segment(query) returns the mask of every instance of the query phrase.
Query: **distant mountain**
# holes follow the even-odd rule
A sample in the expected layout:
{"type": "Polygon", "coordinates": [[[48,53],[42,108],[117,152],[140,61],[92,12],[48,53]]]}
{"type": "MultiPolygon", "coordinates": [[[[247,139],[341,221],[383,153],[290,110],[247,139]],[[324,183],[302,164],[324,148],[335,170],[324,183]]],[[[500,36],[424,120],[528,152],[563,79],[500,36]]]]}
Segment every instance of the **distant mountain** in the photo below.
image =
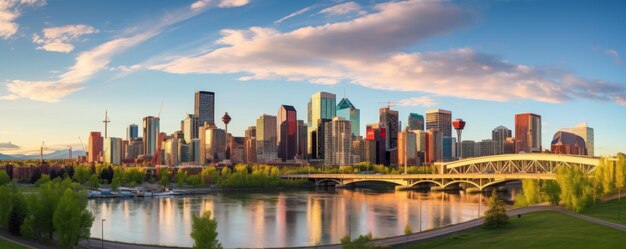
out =
{"type": "MultiPolygon", "coordinates": [[[[20,154],[14,155],[9,155],[1,154],[0,152],[0,160],[30,160],[37,159],[41,158],[39,154],[29,155],[24,155],[20,154]]],[[[42,155],[44,159],[64,159],[68,158],[69,154],[68,150],[58,150],[53,152],[42,155]]],[[[82,150],[72,151],[72,157],[83,156],[87,154],[82,150]]]]}

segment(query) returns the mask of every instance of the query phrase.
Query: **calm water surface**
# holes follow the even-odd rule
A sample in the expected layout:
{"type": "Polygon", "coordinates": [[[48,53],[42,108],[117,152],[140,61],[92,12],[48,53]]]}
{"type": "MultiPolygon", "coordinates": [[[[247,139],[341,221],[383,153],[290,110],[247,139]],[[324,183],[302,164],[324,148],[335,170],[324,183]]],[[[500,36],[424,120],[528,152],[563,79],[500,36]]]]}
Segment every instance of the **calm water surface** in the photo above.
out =
{"type": "Polygon", "coordinates": [[[476,218],[485,208],[485,198],[479,205],[480,195],[461,192],[428,192],[358,189],[319,189],[307,191],[259,193],[224,193],[205,195],[159,198],[109,199],[90,200],[89,205],[96,218],[91,231],[92,237],[101,238],[101,218],[107,219],[104,223],[104,238],[109,240],[143,244],[152,244],[189,247],[194,244],[190,236],[193,214],[198,215],[209,209],[218,222],[218,238],[224,247],[231,248],[243,247],[248,248],[306,246],[338,243],[344,235],[351,234],[353,238],[369,232],[378,238],[402,235],[407,223],[416,231],[429,229],[462,222],[476,218]]]}

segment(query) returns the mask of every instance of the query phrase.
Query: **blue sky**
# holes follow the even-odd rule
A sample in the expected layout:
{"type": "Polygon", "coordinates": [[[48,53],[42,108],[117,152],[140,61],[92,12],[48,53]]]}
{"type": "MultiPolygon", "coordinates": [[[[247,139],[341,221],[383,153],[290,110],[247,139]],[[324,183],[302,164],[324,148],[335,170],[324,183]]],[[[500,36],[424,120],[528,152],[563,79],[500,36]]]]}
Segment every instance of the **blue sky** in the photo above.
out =
{"type": "Polygon", "coordinates": [[[0,19],[0,154],[31,153],[45,140],[51,150],[70,144],[79,146],[78,136],[86,143],[89,130],[103,130],[102,120],[106,109],[110,113],[110,136],[125,137],[125,126],[131,123],[141,124],[142,117],[156,114],[163,100],[161,130],[170,133],[178,129],[182,118],[193,110],[193,92],[200,90],[215,91],[217,117],[228,111],[232,118],[229,131],[239,136],[261,113],[276,114],[281,103],[296,106],[300,119],[305,119],[308,97],[318,91],[333,92],[340,98],[345,94],[361,111],[361,125],[377,122],[379,108],[387,101],[395,102],[404,123],[409,112],[424,113],[426,109],[439,108],[452,110],[454,118],[462,118],[468,122],[462,138],[477,140],[490,138],[492,129],[501,124],[513,129],[514,113],[533,112],[543,116],[543,144],[546,148],[555,130],[586,122],[595,129],[596,155],[626,151],[624,124],[626,120],[626,69],[622,58],[626,50],[626,17],[621,13],[626,7],[623,1],[446,1],[429,0],[385,1],[296,1],[248,0],[180,1],[68,1],[10,0],[0,5],[0,12],[9,14],[0,19]]]}

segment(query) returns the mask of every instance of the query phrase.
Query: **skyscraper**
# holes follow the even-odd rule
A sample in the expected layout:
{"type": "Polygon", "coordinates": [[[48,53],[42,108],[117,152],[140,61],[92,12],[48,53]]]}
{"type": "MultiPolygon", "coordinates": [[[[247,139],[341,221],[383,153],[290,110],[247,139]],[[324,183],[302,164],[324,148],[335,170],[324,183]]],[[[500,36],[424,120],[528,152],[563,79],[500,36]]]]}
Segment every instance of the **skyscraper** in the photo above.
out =
{"type": "Polygon", "coordinates": [[[89,136],[88,149],[88,161],[89,163],[96,162],[101,162],[101,160],[103,149],[103,138],[100,132],[95,132],[91,131],[89,136]]]}
{"type": "Polygon", "coordinates": [[[528,153],[535,152],[542,152],[541,138],[542,128],[541,120],[541,116],[536,114],[530,113],[524,113],[522,114],[515,114],[515,129],[516,151],[517,153],[522,152],[528,153]]]}
{"type": "Polygon", "coordinates": [[[433,129],[440,132],[442,136],[452,137],[452,115],[451,111],[440,109],[434,109],[426,111],[426,130],[433,129]]]}
{"type": "Polygon", "coordinates": [[[415,113],[410,113],[408,117],[408,119],[407,124],[410,130],[424,130],[424,118],[422,115],[415,113]]]}
{"type": "Polygon", "coordinates": [[[257,158],[256,158],[258,162],[272,162],[277,160],[277,120],[276,116],[266,115],[268,114],[263,114],[257,119],[256,132],[256,148],[257,158]]]}
{"type": "Polygon", "coordinates": [[[492,140],[488,139],[485,139],[477,143],[479,150],[478,156],[488,156],[493,155],[494,151],[494,143],[492,140]]]}
{"type": "Polygon", "coordinates": [[[308,128],[306,122],[305,124],[303,120],[298,120],[297,123],[298,131],[298,135],[297,148],[296,153],[299,159],[304,159],[308,158],[307,147],[307,140],[308,128]]]}
{"type": "Polygon", "coordinates": [[[198,138],[198,130],[199,126],[198,117],[192,114],[187,114],[187,115],[183,121],[183,125],[182,130],[184,135],[184,139],[186,143],[190,143],[194,138],[198,138]]]}
{"type": "Polygon", "coordinates": [[[577,135],[583,138],[585,142],[586,151],[588,155],[593,157],[595,152],[594,151],[594,129],[590,127],[588,127],[587,123],[583,123],[571,128],[565,128],[560,130],[562,131],[569,132],[577,135]]]}
{"type": "Polygon", "coordinates": [[[179,156],[180,153],[179,148],[180,150],[179,144],[183,141],[181,140],[183,139],[172,136],[164,141],[163,144],[164,157],[165,165],[172,166],[178,166],[180,163],[181,159],[179,156]]]}
{"type": "Polygon", "coordinates": [[[431,163],[441,161],[443,156],[443,138],[440,131],[431,128],[426,131],[426,142],[425,163],[431,163]]]}
{"type": "Polygon", "coordinates": [[[563,131],[559,131],[555,133],[551,142],[551,152],[557,154],[587,155],[585,140],[580,136],[573,133],[563,131]]]}
{"type": "Polygon", "coordinates": [[[195,93],[194,112],[195,115],[198,119],[198,126],[202,126],[205,122],[207,123],[214,124],[215,122],[214,118],[215,104],[215,95],[213,92],[203,91],[199,91],[195,93]]]}
{"type": "Polygon", "coordinates": [[[226,159],[226,147],[227,143],[225,130],[217,128],[214,123],[207,123],[199,128],[200,152],[200,164],[218,163],[226,159]]]}
{"type": "Polygon", "coordinates": [[[366,126],[366,161],[376,164],[389,165],[389,161],[387,157],[386,140],[386,128],[377,122],[376,124],[370,124],[366,126]]]}
{"type": "Polygon", "coordinates": [[[360,110],[355,107],[348,98],[343,98],[339,103],[336,108],[337,117],[338,116],[350,121],[351,125],[351,131],[354,136],[360,136],[360,110]]]}
{"type": "Polygon", "coordinates": [[[465,140],[461,142],[462,150],[462,158],[468,158],[475,157],[475,151],[476,143],[472,140],[465,140]]]}
{"type": "Polygon", "coordinates": [[[512,136],[512,131],[505,127],[501,125],[492,130],[492,138],[494,150],[494,154],[497,155],[501,154],[505,154],[505,147],[507,138],[513,137],[512,136]]]}
{"type": "Polygon", "coordinates": [[[119,165],[121,164],[122,154],[122,139],[120,138],[110,137],[104,139],[104,153],[103,158],[105,163],[109,163],[113,165],[119,165]]]}
{"type": "Polygon", "coordinates": [[[132,124],[127,127],[127,129],[126,140],[130,141],[133,139],[138,138],[138,125],[134,124],[132,124]]]}
{"type": "Polygon", "coordinates": [[[158,117],[148,116],[143,119],[143,150],[144,154],[149,155],[155,156],[158,148],[160,129],[160,120],[158,117]]]}
{"type": "Polygon", "coordinates": [[[323,92],[319,92],[312,95],[308,103],[307,114],[308,133],[307,150],[310,155],[309,158],[314,159],[323,159],[324,155],[320,148],[323,148],[324,141],[323,140],[323,136],[320,136],[320,129],[323,129],[322,122],[327,122],[336,116],[336,95],[331,93],[323,92]],[[321,139],[323,141],[317,141],[321,139]]]}
{"type": "Polygon", "coordinates": [[[379,123],[385,127],[386,131],[386,145],[387,151],[396,150],[398,142],[398,133],[400,130],[399,115],[399,111],[392,110],[388,107],[383,107],[385,108],[380,108],[379,113],[379,123]]]}
{"type": "Polygon", "coordinates": [[[297,114],[296,109],[292,106],[286,105],[282,105],[279,109],[277,118],[278,122],[277,129],[278,156],[282,161],[293,160],[297,153],[298,143],[297,145],[298,137],[298,127],[297,114]]]}
{"type": "Polygon", "coordinates": [[[398,138],[398,165],[417,165],[417,159],[416,138],[416,134],[412,132],[407,129],[407,130],[400,132],[398,138]]]}
{"type": "Polygon", "coordinates": [[[346,166],[351,165],[352,151],[352,134],[350,121],[345,119],[342,117],[334,117],[331,122],[324,123],[325,148],[324,149],[324,164],[331,165],[346,166]]]}
{"type": "Polygon", "coordinates": [[[246,129],[245,133],[244,142],[244,162],[247,163],[255,163],[257,162],[256,157],[256,126],[251,126],[246,129]]]}

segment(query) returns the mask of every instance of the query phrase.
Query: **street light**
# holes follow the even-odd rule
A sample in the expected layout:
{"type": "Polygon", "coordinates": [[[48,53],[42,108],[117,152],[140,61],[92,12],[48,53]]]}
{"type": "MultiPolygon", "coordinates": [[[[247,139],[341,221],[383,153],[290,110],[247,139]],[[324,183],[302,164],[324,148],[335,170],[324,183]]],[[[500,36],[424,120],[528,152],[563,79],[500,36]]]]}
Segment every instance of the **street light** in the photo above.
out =
{"type": "Polygon", "coordinates": [[[107,220],[103,218],[100,220],[102,221],[101,224],[101,248],[104,249],[104,234],[103,232],[104,222],[107,220]]]}

